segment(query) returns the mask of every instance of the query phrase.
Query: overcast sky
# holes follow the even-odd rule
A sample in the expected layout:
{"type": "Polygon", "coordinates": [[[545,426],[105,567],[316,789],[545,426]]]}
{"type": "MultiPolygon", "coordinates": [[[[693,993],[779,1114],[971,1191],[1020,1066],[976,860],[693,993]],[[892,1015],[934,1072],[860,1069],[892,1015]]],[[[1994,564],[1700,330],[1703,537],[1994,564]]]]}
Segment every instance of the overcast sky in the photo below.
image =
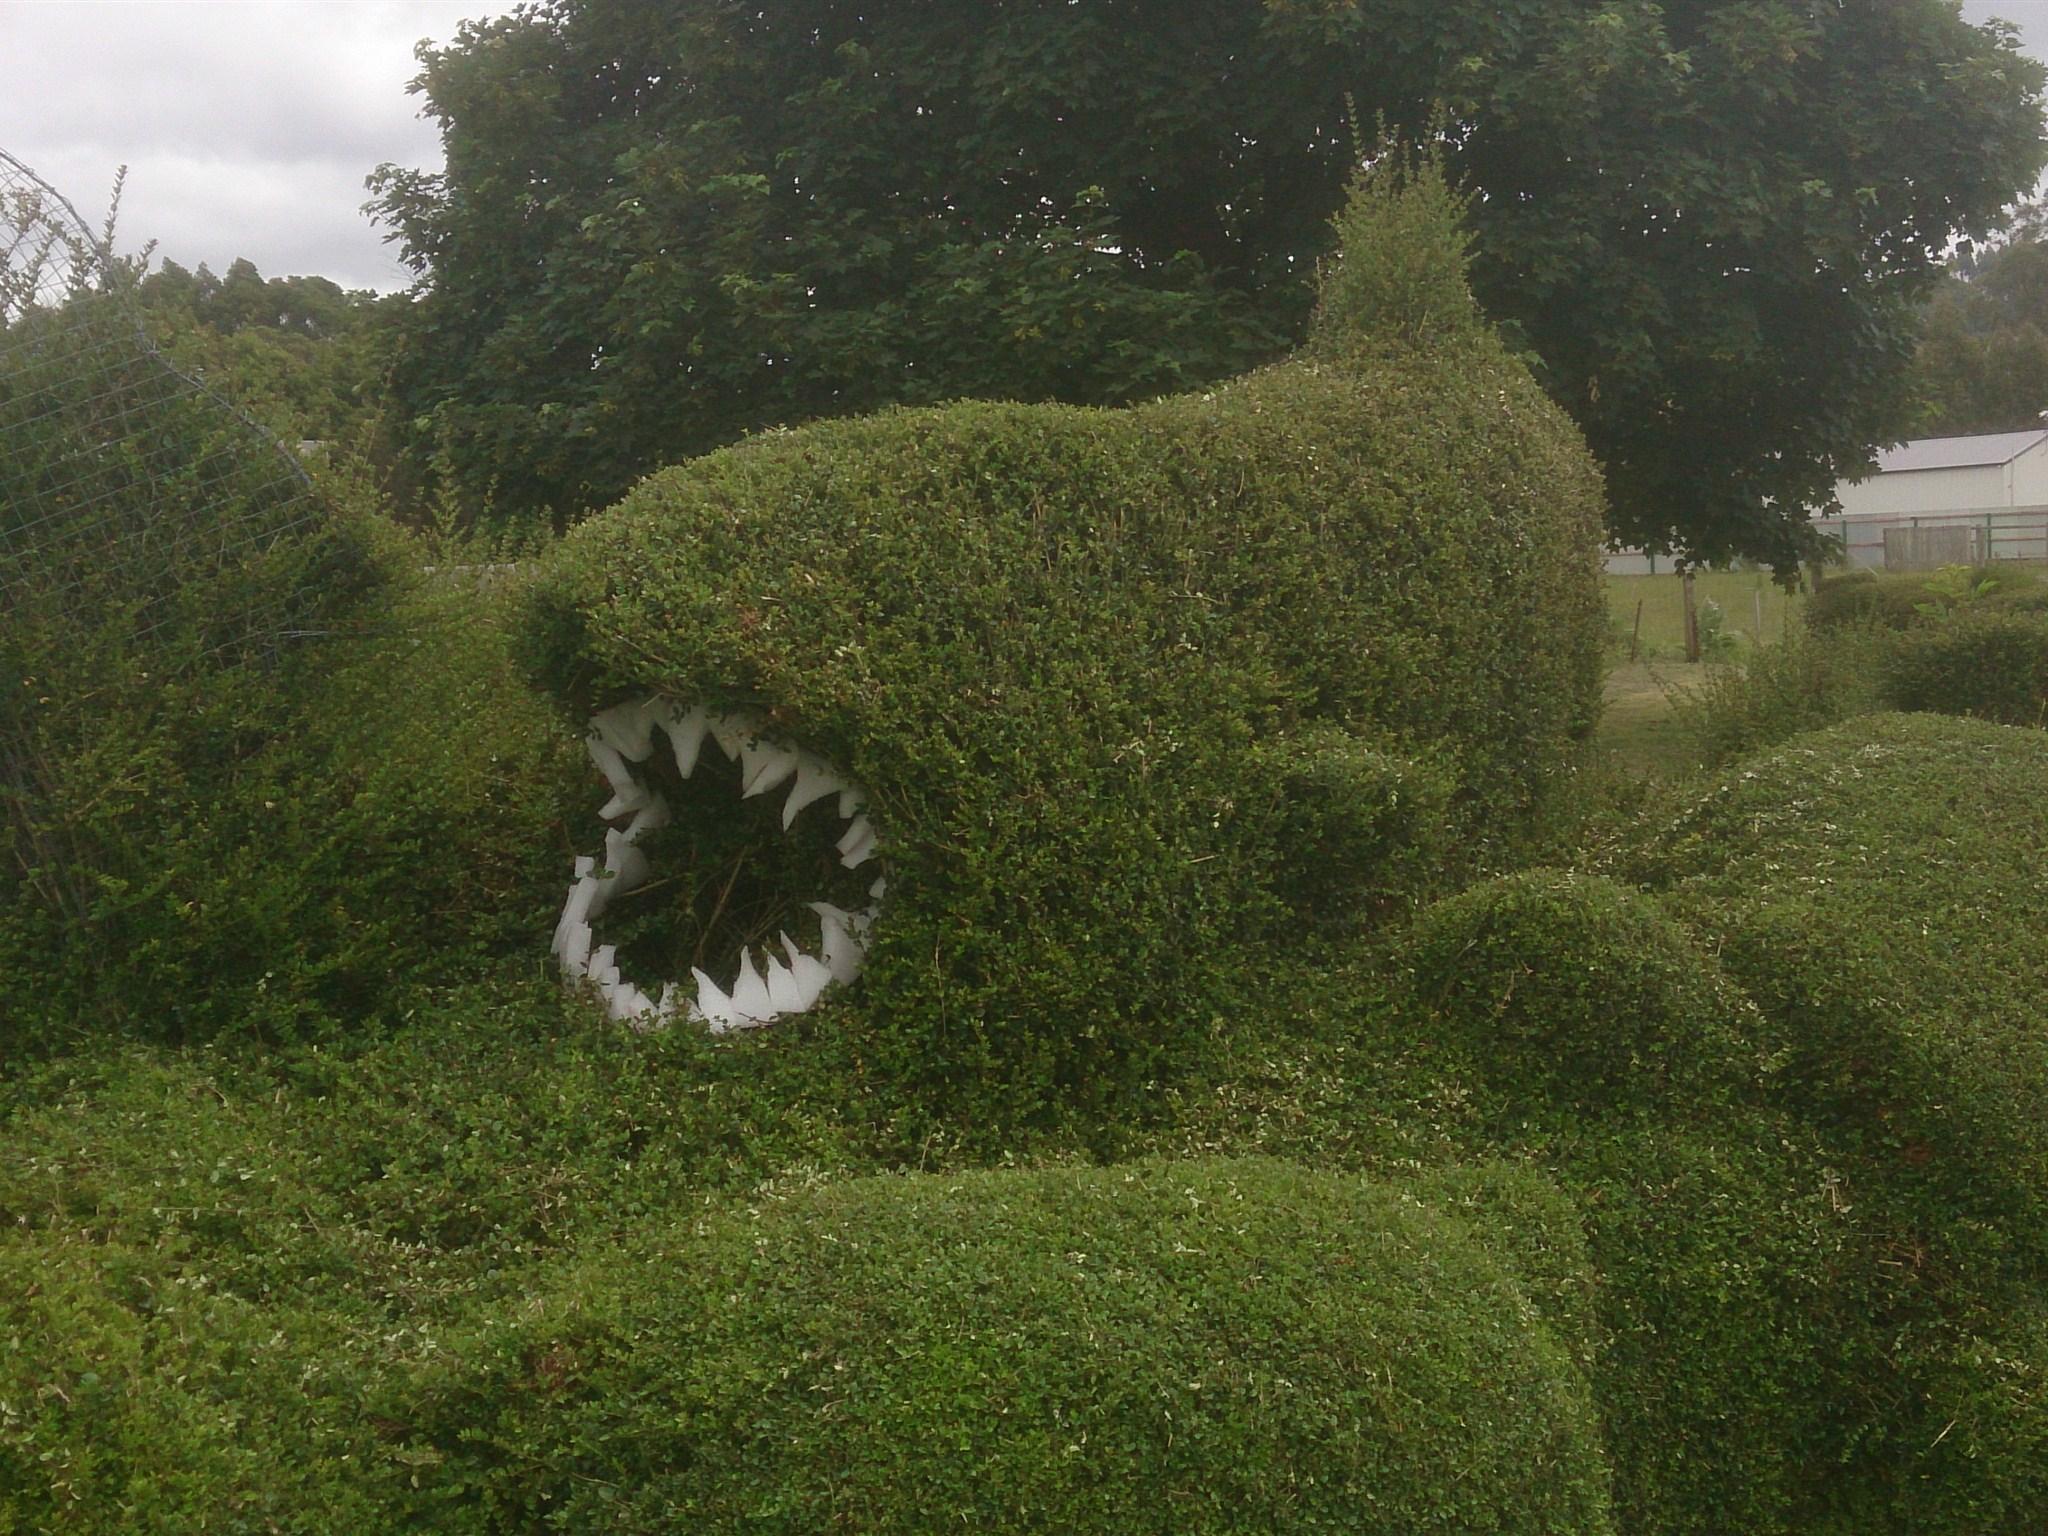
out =
{"type": "MultiPolygon", "coordinates": [[[[130,252],[152,237],[161,256],[221,272],[235,256],[248,256],[266,276],[319,273],[351,287],[400,288],[409,276],[361,212],[365,176],[381,162],[439,168],[439,137],[403,87],[418,70],[412,48],[422,37],[447,42],[462,19],[501,13],[507,0],[13,0],[0,0],[0,145],[68,196],[95,229],[103,217],[117,166],[129,166],[117,244],[130,252]]],[[[2048,50],[2048,0],[1963,0],[1969,20],[2001,15],[2021,24],[2030,52],[2048,50]]]]}

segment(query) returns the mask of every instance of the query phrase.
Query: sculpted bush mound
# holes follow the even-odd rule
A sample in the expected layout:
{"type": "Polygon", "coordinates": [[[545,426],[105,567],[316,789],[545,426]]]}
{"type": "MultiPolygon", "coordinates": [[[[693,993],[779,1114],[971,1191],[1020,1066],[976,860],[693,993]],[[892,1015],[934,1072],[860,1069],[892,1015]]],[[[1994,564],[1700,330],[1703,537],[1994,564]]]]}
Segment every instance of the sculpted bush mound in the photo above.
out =
{"type": "MultiPolygon", "coordinates": [[[[856,994],[866,1060],[944,1104],[1104,1104],[1129,1094],[1259,992],[1278,955],[1307,933],[1354,927],[1515,839],[1544,801],[1597,704],[1599,478],[1580,440],[1480,317],[1463,280],[1464,241],[1440,178],[1367,182],[1345,216],[1314,339],[1298,358],[1208,392],[1121,411],[968,402],[770,434],[655,476],[567,539],[540,579],[529,628],[539,675],[576,716],[650,696],[752,722],[765,751],[803,749],[865,787],[878,858],[857,873],[887,883],[856,994]]],[[[647,899],[687,919],[683,939],[619,949],[647,988],[698,967],[717,988],[800,923],[835,861],[807,874],[746,850],[782,837],[772,811],[743,826],[729,790],[713,807],[649,832],[652,867],[673,877],[647,899]]],[[[658,779],[667,803],[691,791],[658,779]]]]}

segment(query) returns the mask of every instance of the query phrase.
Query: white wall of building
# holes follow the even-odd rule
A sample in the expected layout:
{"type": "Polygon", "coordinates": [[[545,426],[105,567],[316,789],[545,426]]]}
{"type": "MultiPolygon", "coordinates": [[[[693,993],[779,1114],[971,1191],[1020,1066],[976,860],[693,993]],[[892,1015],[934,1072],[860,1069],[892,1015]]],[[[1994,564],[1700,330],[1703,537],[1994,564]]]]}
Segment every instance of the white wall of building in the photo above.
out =
{"type": "MultiPolygon", "coordinates": [[[[2013,505],[2010,465],[1989,465],[1878,474],[1857,484],[1843,483],[1836,488],[1845,513],[1851,516],[1881,516],[1892,518],[1959,513],[2013,505]]],[[[2048,460],[2044,460],[2043,472],[2048,474],[2048,460]]]]}

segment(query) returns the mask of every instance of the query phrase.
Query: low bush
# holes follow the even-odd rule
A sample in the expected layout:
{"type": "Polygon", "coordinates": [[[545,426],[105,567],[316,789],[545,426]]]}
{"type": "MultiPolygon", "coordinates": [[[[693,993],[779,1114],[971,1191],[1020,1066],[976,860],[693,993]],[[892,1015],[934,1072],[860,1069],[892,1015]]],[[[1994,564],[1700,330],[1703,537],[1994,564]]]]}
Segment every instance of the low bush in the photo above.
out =
{"type": "Polygon", "coordinates": [[[1614,1472],[1617,1525],[1641,1532],[1791,1532],[1806,1468],[1799,1450],[1821,1409],[1813,1359],[1829,1346],[1815,1299],[1839,1221],[1814,1200],[1811,1138],[1769,1103],[1771,1064],[1757,1043],[1757,1010],[1706,949],[1653,899],[1595,876],[1540,869],[1486,883],[1426,910],[1400,953],[1411,992],[1380,1049],[1400,1064],[1372,1068],[1426,1103],[1454,1089],[1463,1120],[1458,1156],[1516,1156],[1540,1163],[1579,1204],[1596,1270],[1601,1349],[1592,1370],[1614,1472]]]}
{"type": "Polygon", "coordinates": [[[448,1477],[488,1479],[511,1524],[542,1520],[613,1531],[1140,1532],[1469,1530],[1588,1534],[1609,1530],[1605,1473],[1574,1314],[1587,1282],[1571,1208],[1526,1174],[1385,1185],[1257,1160],[881,1178],[801,1190],[644,1246],[640,1265],[602,1256],[562,1278],[496,1344],[497,1370],[434,1404],[448,1477]],[[1534,1259],[1533,1295],[1516,1266],[1534,1259]]]}
{"type": "Polygon", "coordinates": [[[1682,725],[1698,745],[1701,763],[1713,768],[1798,735],[1883,707],[1887,657],[1893,636],[1871,627],[1842,624],[1819,629],[1791,630],[1781,642],[1753,650],[1742,666],[1716,669],[1679,704],[1682,725]]]}
{"type": "Polygon", "coordinates": [[[115,1028],[168,1040],[204,1039],[235,1028],[275,1037],[366,1026],[406,983],[454,977],[486,955],[528,945],[553,922],[565,839],[559,818],[586,772],[575,744],[510,661],[502,619],[505,597],[395,578],[380,596],[358,600],[349,630],[277,664],[163,682],[147,711],[92,713],[90,727],[46,759],[64,772],[38,787],[31,824],[50,827],[52,845],[92,849],[69,873],[85,877],[79,914],[26,880],[0,894],[0,1050],[56,1045],[70,1030],[115,1028]]]}
{"type": "Polygon", "coordinates": [[[2038,727],[2048,723],[2048,614],[1972,610],[1945,622],[1922,624],[1898,636],[1884,656],[1882,689],[1887,702],[1896,709],[1967,715],[2011,725],[2038,727]]]}
{"type": "Polygon", "coordinates": [[[889,896],[856,994],[870,1065],[902,1080],[939,1122],[1143,1108],[1150,1086],[1261,988],[1257,975],[1302,937],[1360,925],[1454,871],[1503,856],[1551,790],[1595,705],[1601,616],[1596,553],[1600,484],[1579,438],[1483,322],[1464,287],[1455,200],[1427,176],[1372,184],[1351,206],[1317,338],[1303,357],[1212,391],[1120,412],[970,403],[774,433],[659,475],[566,539],[539,582],[529,628],[538,673],[573,715],[650,691],[762,714],[770,729],[833,760],[870,788],[889,896]]]}
{"type": "Polygon", "coordinates": [[[1804,611],[1808,629],[1818,631],[1866,628],[1902,630],[1969,611],[2033,612],[2048,600],[2038,576],[2023,566],[2003,564],[1981,567],[1951,566],[1935,572],[1881,572],[1867,569],[1821,577],[1804,611]]]}
{"type": "Polygon", "coordinates": [[[2019,1530],[2036,1528],[2048,1506],[2048,1404],[2041,1397],[2048,1248],[2048,1039],[2040,1025],[2048,972],[2036,937],[2048,926],[2048,830],[2037,805],[2048,771],[2048,735],[1931,715],[1873,715],[1795,740],[1742,766],[1667,822],[1647,827],[1625,872],[1647,882],[1717,949],[1728,971],[1760,1005],[1778,1068],[1772,1099],[1821,1142],[1828,1199],[1849,1215],[1814,1305],[1831,1330],[1822,1376],[1831,1395],[1807,1454],[1832,1472],[1805,1496],[1812,1529],[2019,1530]]]}

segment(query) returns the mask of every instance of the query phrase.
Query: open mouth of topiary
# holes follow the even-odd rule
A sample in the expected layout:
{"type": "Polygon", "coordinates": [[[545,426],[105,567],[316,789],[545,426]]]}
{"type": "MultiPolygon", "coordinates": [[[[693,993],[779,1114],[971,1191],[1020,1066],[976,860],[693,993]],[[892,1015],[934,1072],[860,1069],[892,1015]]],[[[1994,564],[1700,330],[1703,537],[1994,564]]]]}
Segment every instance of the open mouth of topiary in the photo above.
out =
{"type": "Polygon", "coordinates": [[[597,814],[606,825],[603,856],[580,856],[552,944],[566,980],[595,990],[611,1017],[645,1031],[685,1018],[717,1033],[756,1027],[811,1009],[826,992],[859,976],[885,887],[865,789],[824,758],[776,737],[758,715],[679,706],[658,695],[617,705],[592,716],[586,746],[612,794],[597,814]]]}

